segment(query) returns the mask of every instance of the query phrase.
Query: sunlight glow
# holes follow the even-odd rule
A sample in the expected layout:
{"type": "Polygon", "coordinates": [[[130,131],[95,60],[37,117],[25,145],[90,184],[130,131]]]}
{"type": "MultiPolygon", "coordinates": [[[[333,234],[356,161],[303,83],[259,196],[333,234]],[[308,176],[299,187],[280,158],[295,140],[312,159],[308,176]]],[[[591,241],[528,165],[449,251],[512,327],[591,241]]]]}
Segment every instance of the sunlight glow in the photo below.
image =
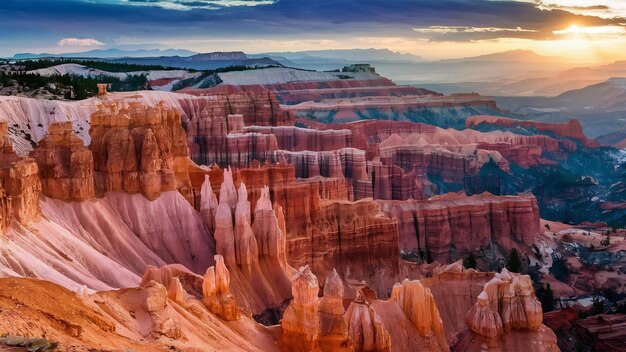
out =
{"type": "Polygon", "coordinates": [[[619,26],[605,26],[585,27],[579,26],[574,24],[565,29],[553,31],[554,34],[559,35],[605,35],[621,35],[626,34],[626,28],[619,26]]]}

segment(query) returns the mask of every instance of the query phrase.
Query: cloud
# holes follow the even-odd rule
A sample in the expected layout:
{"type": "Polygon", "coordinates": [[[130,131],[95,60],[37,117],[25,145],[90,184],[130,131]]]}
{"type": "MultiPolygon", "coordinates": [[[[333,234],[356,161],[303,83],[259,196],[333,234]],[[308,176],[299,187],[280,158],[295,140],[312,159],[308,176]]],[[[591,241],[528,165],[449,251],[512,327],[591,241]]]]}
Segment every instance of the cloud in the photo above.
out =
{"type": "Polygon", "coordinates": [[[94,46],[101,46],[106,44],[92,38],[64,38],[57,42],[58,47],[59,46],[69,46],[74,47],[83,46],[87,47],[94,46]]]}
{"type": "MultiPolygon", "coordinates": [[[[48,47],[60,38],[73,37],[79,32],[83,38],[97,38],[104,43],[116,43],[119,39],[132,35],[133,43],[175,43],[170,45],[183,45],[183,41],[208,40],[207,45],[199,44],[192,46],[195,51],[219,50],[219,45],[211,45],[210,40],[234,41],[241,40],[261,40],[293,42],[323,38],[332,38],[342,42],[355,41],[359,38],[404,38],[410,41],[451,42],[473,42],[483,40],[516,38],[544,41],[558,39],[565,35],[553,33],[575,24],[582,27],[624,26],[626,19],[615,16],[608,18],[591,15],[579,15],[563,9],[552,8],[548,9],[533,1],[491,0],[261,0],[54,0],[1,0],[0,8],[0,50],[16,50],[29,47],[48,47]]],[[[610,0],[597,0],[601,4],[610,4],[611,12],[618,5],[610,0]]]]}
{"type": "Polygon", "coordinates": [[[269,5],[275,3],[275,0],[113,0],[114,3],[126,4],[138,6],[151,6],[174,10],[182,10],[184,11],[196,9],[217,10],[224,7],[249,6],[269,5]]]}
{"type": "Polygon", "coordinates": [[[468,33],[503,32],[537,32],[537,30],[523,29],[519,27],[515,28],[508,28],[486,27],[477,27],[455,26],[431,26],[429,27],[419,27],[413,28],[414,31],[420,33],[443,33],[441,34],[450,33],[468,33]]]}

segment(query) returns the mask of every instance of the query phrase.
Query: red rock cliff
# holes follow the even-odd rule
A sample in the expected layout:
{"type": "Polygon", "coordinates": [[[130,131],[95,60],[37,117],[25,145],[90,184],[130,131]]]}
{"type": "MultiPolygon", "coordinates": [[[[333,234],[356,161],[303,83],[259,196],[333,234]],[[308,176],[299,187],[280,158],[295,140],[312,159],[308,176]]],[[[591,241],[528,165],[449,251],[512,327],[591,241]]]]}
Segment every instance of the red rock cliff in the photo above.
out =
{"type": "Polygon", "coordinates": [[[427,201],[379,201],[382,211],[398,221],[400,249],[420,249],[426,256],[429,251],[433,259],[445,263],[458,258],[451,258],[450,251],[453,248],[462,253],[475,251],[488,247],[493,236],[498,244],[510,249],[516,244],[531,245],[539,233],[539,214],[536,199],[532,196],[494,196],[488,193],[472,196],[467,196],[461,193],[451,193],[440,196],[436,196],[427,201]]]}

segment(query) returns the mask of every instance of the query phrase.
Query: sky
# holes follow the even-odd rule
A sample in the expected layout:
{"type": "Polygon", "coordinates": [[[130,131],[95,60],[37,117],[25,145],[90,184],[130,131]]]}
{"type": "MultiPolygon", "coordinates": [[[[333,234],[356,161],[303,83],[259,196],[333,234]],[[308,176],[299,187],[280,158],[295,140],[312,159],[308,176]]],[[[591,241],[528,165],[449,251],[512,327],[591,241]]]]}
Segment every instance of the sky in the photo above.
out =
{"type": "Polygon", "coordinates": [[[175,48],[202,52],[239,50],[251,53],[329,49],[378,48],[413,54],[428,59],[458,58],[516,49],[533,50],[542,55],[561,56],[577,62],[609,62],[626,59],[626,0],[310,0],[1,0],[0,5],[0,56],[9,57],[16,53],[60,53],[112,48],[131,50],[145,48],[175,48]]]}

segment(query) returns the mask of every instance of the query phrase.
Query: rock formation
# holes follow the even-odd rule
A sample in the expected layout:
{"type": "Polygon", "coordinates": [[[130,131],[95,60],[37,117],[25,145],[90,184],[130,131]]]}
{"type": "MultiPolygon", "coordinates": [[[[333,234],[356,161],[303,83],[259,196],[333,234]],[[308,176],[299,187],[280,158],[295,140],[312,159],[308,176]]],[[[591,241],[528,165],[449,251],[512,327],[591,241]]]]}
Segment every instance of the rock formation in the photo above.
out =
{"type": "Polygon", "coordinates": [[[348,336],[348,326],[344,317],[345,313],[345,309],[343,305],[344,293],[344,287],[341,279],[334,269],[326,278],[323,290],[323,296],[319,301],[319,309],[318,307],[320,327],[319,346],[322,351],[353,351],[354,346],[348,336]]]}
{"type": "Polygon", "coordinates": [[[223,319],[229,321],[239,319],[240,315],[236,300],[230,291],[230,274],[228,268],[225,266],[223,257],[217,254],[214,259],[217,265],[209,267],[206,272],[202,288],[203,294],[203,303],[209,310],[223,319]]]}
{"type": "Polygon", "coordinates": [[[39,219],[40,213],[39,197],[41,192],[41,183],[38,176],[38,166],[34,159],[20,157],[16,154],[8,137],[8,127],[6,122],[0,122],[0,234],[5,234],[13,219],[23,224],[28,224],[39,219]]]}
{"type": "Polygon", "coordinates": [[[91,142],[90,147],[94,160],[94,175],[96,191],[100,194],[108,191],[117,192],[123,191],[131,194],[140,193],[150,200],[155,200],[163,191],[179,190],[187,199],[191,199],[191,189],[187,172],[188,160],[188,151],[185,133],[180,124],[180,111],[166,108],[162,102],[155,107],[148,107],[139,102],[132,102],[128,105],[124,102],[109,101],[105,103],[98,111],[91,116],[91,142]]]}
{"type": "Polygon", "coordinates": [[[421,250],[426,256],[429,252],[433,260],[444,262],[458,259],[450,257],[450,249],[453,248],[462,253],[479,250],[488,247],[493,235],[497,243],[507,248],[511,248],[516,244],[531,245],[539,233],[539,211],[534,196],[494,196],[488,193],[473,196],[451,193],[446,195],[436,196],[427,201],[379,201],[382,211],[398,221],[400,249],[421,250]]]}
{"type": "Polygon", "coordinates": [[[390,96],[360,97],[340,99],[328,99],[316,102],[310,101],[295,105],[284,106],[285,110],[294,118],[314,117],[318,120],[333,123],[343,123],[365,119],[401,119],[406,121],[423,122],[444,127],[463,126],[464,118],[471,115],[477,111],[498,111],[495,101],[477,94],[454,94],[449,96],[390,96]],[[425,110],[432,112],[427,116],[422,116],[418,113],[425,110]],[[449,118],[453,113],[456,118],[449,118]]]}
{"type": "Polygon", "coordinates": [[[552,351],[558,351],[554,334],[551,330],[542,325],[542,308],[534,293],[530,277],[525,275],[513,274],[504,269],[501,273],[495,275],[493,279],[486,283],[473,308],[467,313],[466,322],[469,331],[461,334],[457,343],[456,349],[461,351],[474,350],[482,343],[486,343],[490,348],[497,348],[501,350],[517,350],[524,345],[533,350],[552,351]],[[470,337],[474,336],[476,340],[470,337]]]}
{"type": "Polygon", "coordinates": [[[380,296],[386,296],[389,290],[398,279],[399,271],[398,259],[399,255],[397,229],[395,221],[381,213],[376,203],[370,200],[362,200],[357,202],[337,201],[324,201],[318,209],[311,209],[311,219],[301,231],[289,233],[288,244],[288,260],[294,266],[309,264],[312,270],[318,277],[323,278],[335,268],[346,279],[364,279],[380,296]]]}
{"type": "Polygon", "coordinates": [[[241,305],[249,307],[255,315],[262,314],[265,309],[279,307],[290,294],[289,276],[293,270],[286,262],[286,240],[283,217],[280,222],[269,198],[269,191],[266,186],[256,204],[255,212],[252,214],[246,185],[240,181],[238,192],[235,188],[232,171],[228,169],[222,173],[223,179],[219,194],[219,202],[213,218],[211,209],[215,209],[214,197],[208,179],[205,179],[204,190],[200,207],[203,211],[205,222],[215,225],[214,235],[217,253],[223,257],[225,265],[229,270],[231,279],[231,286],[235,287],[234,293],[241,305]]]}
{"type": "Polygon", "coordinates": [[[92,152],[84,145],[82,140],[74,134],[71,122],[62,123],[54,123],[49,126],[48,135],[40,141],[37,147],[31,154],[39,166],[43,194],[49,197],[66,201],[82,201],[95,198],[93,170],[94,166],[92,152]]]}
{"type": "Polygon", "coordinates": [[[292,289],[293,301],[286,310],[281,321],[282,334],[281,341],[281,351],[319,351],[318,339],[320,332],[320,328],[318,312],[318,294],[319,288],[317,279],[310,270],[308,265],[300,268],[292,278],[292,289]]]}
{"type": "Polygon", "coordinates": [[[354,345],[354,351],[375,352],[386,352],[391,351],[392,344],[390,336],[380,317],[367,299],[365,297],[362,290],[358,290],[356,299],[349,306],[346,313],[346,319],[348,323],[348,334],[354,345]]]}
{"type": "Polygon", "coordinates": [[[601,146],[595,141],[586,137],[578,120],[572,119],[565,123],[546,123],[542,122],[518,120],[504,117],[494,116],[474,116],[467,119],[465,125],[468,128],[486,128],[491,127],[498,129],[519,127],[530,130],[552,134],[565,138],[573,139],[588,147],[596,147],[601,146]]]}
{"type": "Polygon", "coordinates": [[[412,324],[422,338],[428,339],[431,350],[448,351],[448,346],[444,330],[444,326],[434,299],[429,289],[424,287],[418,280],[410,281],[407,279],[400,284],[394,285],[390,300],[398,305],[412,324]]]}
{"type": "Polygon", "coordinates": [[[203,284],[204,280],[202,276],[194,273],[180,264],[170,264],[158,268],[151,265],[148,266],[142,278],[140,287],[150,281],[154,281],[159,283],[168,288],[168,298],[170,294],[170,287],[172,282],[177,282],[172,286],[176,286],[176,291],[179,292],[181,291],[177,288],[178,284],[184,292],[199,298],[203,296],[203,284]]]}

